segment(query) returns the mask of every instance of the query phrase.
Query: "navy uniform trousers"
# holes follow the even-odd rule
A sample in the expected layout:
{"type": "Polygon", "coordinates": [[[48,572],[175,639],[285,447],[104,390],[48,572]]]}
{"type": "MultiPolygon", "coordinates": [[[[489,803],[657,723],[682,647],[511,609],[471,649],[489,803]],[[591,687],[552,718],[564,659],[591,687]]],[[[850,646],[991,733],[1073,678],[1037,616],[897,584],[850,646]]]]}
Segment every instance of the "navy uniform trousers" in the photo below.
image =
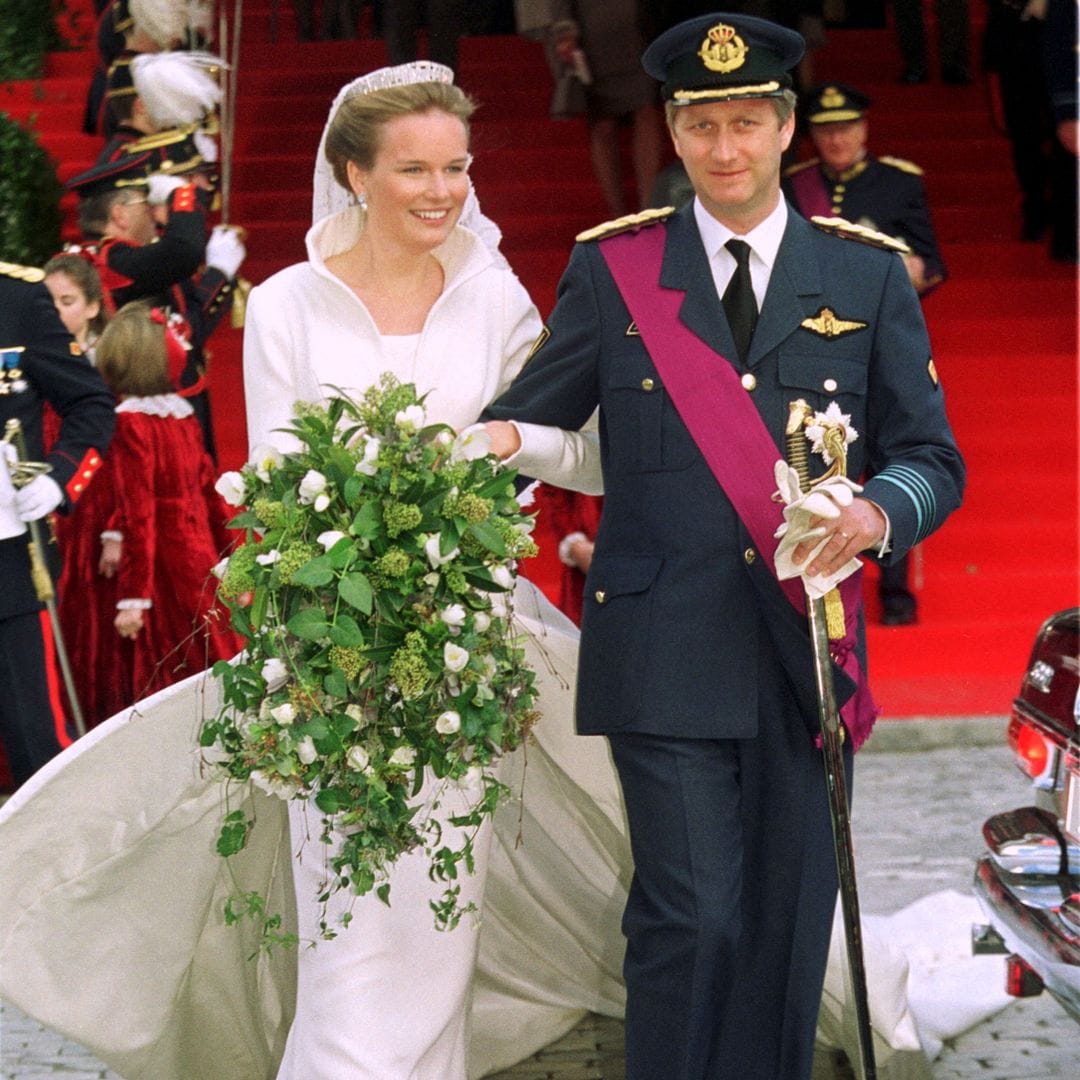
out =
{"type": "Polygon", "coordinates": [[[629,1079],[708,1078],[715,1080],[792,1080],[810,1076],[817,1017],[838,888],[823,762],[785,682],[775,680],[777,662],[765,640],[759,664],[762,690],[758,736],[744,739],[680,739],[633,733],[608,735],[626,803],[635,868],[622,928],[628,943],[624,968],[628,997],[625,1032],[629,1079]],[[712,1018],[725,1018],[718,1029],[712,1018]]]}

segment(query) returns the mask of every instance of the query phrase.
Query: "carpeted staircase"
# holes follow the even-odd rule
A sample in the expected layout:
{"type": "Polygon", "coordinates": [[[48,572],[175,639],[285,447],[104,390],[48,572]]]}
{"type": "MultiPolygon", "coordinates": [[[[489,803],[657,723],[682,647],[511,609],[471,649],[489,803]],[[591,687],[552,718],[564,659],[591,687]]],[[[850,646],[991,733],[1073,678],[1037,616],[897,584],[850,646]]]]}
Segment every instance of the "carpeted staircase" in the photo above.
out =
{"type": "MultiPolygon", "coordinates": [[[[953,423],[970,468],[967,502],[945,529],[920,547],[916,561],[921,617],[917,627],[886,629],[877,625],[872,571],[867,586],[872,681],[886,717],[1006,713],[1042,618],[1078,601],[1076,369],[1076,268],[1051,262],[1043,245],[1020,244],[1018,203],[1005,141],[991,126],[984,87],[898,86],[891,82],[900,64],[890,32],[831,31],[829,45],[815,57],[817,78],[853,82],[874,96],[871,148],[910,159],[924,167],[935,221],[952,277],[926,301],[925,310],[953,423]]],[[[605,219],[603,203],[591,175],[585,130],[580,122],[552,122],[545,115],[551,82],[539,46],[515,37],[464,39],[458,80],[481,104],[473,126],[473,176],[485,210],[504,230],[504,251],[543,313],[549,311],[575,232],[605,219]]],[[[242,273],[255,283],[304,255],[303,236],[309,223],[312,161],[330,100],[343,82],[387,61],[380,40],[297,43],[287,16],[270,0],[245,3],[240,65],[232,217],[248,231],[249,256],[242,273]]],[[[52,57],[47,80],[0,87],[0,107],[23,119],[35,113],[42,140],[59,160],[62,179],[91,163],[98,141],[78,134],[91,57],[79,51],[52,57]]],[[[239,332],[225,327],[213,339],[212,389],[222,467],[235,467],[245,455],[239,332]]],[[[559,575],[550,535],[541,521],[542,554],[526,571],[550,591],[559,575]]]]}

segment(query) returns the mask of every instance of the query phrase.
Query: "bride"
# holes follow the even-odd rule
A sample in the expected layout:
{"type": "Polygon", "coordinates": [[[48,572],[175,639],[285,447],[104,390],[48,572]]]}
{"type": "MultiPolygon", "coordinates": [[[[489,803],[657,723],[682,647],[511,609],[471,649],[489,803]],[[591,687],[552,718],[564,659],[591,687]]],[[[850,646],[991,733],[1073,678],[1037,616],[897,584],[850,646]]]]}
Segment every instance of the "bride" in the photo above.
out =
{"type": "MultiPolygon", "coordinates": [[[[511,1064],[561,1035],[588,1009],[617,1015],[622,1009],[620,919],[630,862],[617,785],[602,741],[575,738],[571,721],[577,632],[529,583],[519,580],[514,615],[541,693],[537,741],[505,762],[504,779],[525,796],[519,805],[505,805],[477,845],[476,873],[463,884],[462,900],[484,901],[481,922],[438,933],[428,903],[433,894],[423,852],[402,856],[392,870],[391,904],[338,894],[331,903],[351,903],[352,924],[332,940],[251,959],[252,940],[241,927],[223,925],[222,900],[239,887],[264,891],[307,943],[318,936],[320,857],[293,857],[317,828],[318,810],[248,792],[257,822],[247,849],[225,868],[213,848],[222,810],[220,784],[204,777],[196,750],[198,723],[220,706],[220,687],[207,675],[189,679],[103,724],[30,780],[0,812],[0,867],[5,885],[0,922],[0,996],[91,1050],[125,1077],[317,1080],[459,1080],[511,1064]]],[[[331,386],[358,394],[388,370],[426,396],[428,418],[464,428],[511,382],[542,329],[536,309],[498,251],[499,231],[481,214],[468,179],[468,122],[473,106],[441,65],[420,63],[379,70],[345,86],[333,104],[317,160],[308,257],[257,287],[250,296],[244,350],[249,443],[289,451],[297,444],[284,432],[295,401],[323,401],[331,386]]],[[[520,426],[522,473],[594,491],[600,487],[599,458],[593,437],[520,426]]]]}

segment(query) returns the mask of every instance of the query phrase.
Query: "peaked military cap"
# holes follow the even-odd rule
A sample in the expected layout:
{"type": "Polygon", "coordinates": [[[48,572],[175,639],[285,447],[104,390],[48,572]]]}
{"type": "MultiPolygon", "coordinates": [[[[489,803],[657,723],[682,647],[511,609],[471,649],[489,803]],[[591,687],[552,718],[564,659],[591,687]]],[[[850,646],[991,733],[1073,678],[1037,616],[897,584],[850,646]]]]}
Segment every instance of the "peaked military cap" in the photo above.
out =
{"type": "Polygon", "coordinates": [[[153,164],[153,153],[147,150],[140,153],[122,155],[116,159],[100,163],[69,179],[65,185],[66,190],[75,191],[80,198],[87,198],[106,190],[130,187],[146,187],[148,173],[153,164]]]}
{"type": "Polygon", "coordinates": [[[678,24],[661,34],[645,51],[642,62],[647,72],[662,83],[662,97],[678,105],[747,98],[778,97],[793,86],[790,71],[804,54],[805,42],[801,34],[764,19],[733,13],[721,13],[697,17],[678,24]]]}
{"type": "Polygon", "coordinates": [[[811,90],[805,100],[806,120],[812,124],[822,124],[858,120],[864,116],[871,103],[869,96],[847,85],[840,83],[831,83],[818,86],[811,90]]]}

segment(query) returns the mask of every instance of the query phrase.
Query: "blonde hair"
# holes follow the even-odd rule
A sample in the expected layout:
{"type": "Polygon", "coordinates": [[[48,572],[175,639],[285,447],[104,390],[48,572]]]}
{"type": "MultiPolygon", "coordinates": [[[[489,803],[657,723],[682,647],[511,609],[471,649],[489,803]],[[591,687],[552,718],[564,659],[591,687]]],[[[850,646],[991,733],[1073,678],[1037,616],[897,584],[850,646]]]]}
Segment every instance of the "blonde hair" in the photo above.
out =
{"type": "Polygon", "coordinates": [[[351,190],[347,175],[347,164],[351,161],[361,169],[368,170],[372,168],[381,143],[382,128],[388,122],[399,117],[433,111],[440,111],[455,117],[464,125],[467,139],[469,132],[469,121],[476,107],[475,103],[458,87],[448,83],[426,82],[406,85],[356,95],[343,101],[330,123],[326,132],[325,157],[332,168],[335,180],[346,190],[351,190]]]}
{"type": "Polygon", "coordinates": [[[149,396],[172,392],[175,388],[170,384],[164,326],[150,319],[152,306],[144,301],[135,301],[123,306],[111,320],[97,343],[95,356],[96,366],[112,390],[119,396],[149,396]]]}

